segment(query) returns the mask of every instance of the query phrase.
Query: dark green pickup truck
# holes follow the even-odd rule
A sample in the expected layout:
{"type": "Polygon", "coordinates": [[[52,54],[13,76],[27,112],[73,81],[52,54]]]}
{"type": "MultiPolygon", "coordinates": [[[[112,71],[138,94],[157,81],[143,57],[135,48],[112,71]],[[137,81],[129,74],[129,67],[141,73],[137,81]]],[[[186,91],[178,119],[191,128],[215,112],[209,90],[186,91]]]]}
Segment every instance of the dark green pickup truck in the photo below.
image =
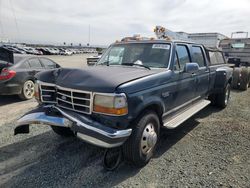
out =
{"type": "Polygon", "coordinates": [[[232,70],[225,62],[222,52],[217,50],[207,49],[198,44],[180,41],[128,38],[113,44],[109,47],[95,66],[78,69],[61,68],[36,74],[36,96],[39,106],[19,119],[14,133],[29,133],[29,124],[41,124],[50,125],[54,132],[63,136],[76,136],[87,142],[101,147],[110,148],[121,146],[126,159],[139,166],[145,165],[151,158],[155,150],[160,133],[162,128],[173,129],[211,103],[223,108],[227,106],[229,99],[232,76],[232,70]]]}

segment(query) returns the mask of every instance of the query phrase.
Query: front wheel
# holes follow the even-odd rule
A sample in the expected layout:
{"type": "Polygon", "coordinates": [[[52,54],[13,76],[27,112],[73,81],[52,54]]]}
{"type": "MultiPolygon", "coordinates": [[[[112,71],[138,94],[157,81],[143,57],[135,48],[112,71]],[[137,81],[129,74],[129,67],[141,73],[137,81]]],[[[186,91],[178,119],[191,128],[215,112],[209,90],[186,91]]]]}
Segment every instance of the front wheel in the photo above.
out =
{"type": "Polygon", "coordinates": [[[157,114],[151,111],[146,111],[145,113],[138,118],[135,122],[134,128],[131,135],[124,145],[123,146],[123,151],[125,158],[126,159],[131,162],[135,165],[141,167],[147,164],[152,157],[154,153],[159,137],[160,124],[159,121],[157,114]]]}

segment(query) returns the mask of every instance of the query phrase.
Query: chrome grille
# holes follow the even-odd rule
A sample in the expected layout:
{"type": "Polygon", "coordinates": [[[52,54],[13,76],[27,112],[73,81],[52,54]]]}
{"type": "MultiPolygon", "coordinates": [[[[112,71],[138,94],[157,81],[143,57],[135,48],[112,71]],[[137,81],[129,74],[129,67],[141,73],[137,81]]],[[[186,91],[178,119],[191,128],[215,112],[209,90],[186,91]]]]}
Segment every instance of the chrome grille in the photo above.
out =
{"type": "Polygon", "coordinates": [[[56,105],[56,106],[81,113],[90,114],[91,112],[91,106],[92,94],[93,93],[84,91],[66,88],[59,86],[51,84],[45,83],[41,83],[40,86],[41,101],[44,103],[51,103],[56,105]]]}

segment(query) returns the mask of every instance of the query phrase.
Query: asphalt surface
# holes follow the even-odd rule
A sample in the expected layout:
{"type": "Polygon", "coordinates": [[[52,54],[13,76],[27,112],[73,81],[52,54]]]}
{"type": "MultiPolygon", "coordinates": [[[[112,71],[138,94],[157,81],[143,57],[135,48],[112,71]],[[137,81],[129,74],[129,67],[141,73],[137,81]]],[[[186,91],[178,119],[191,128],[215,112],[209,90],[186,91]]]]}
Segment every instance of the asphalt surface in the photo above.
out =
{"type": "MultiPolygon", "coordinates": [[[[158,147],[154,158],[143,168],[139,169],[134,167],[126,162],[122,162],[118,169],[112,172],[104,170],[102,164],[104,149],[99,148],[88,144],[76,138],[63,138],[56,135],[48,126],[32,125],[31,127],[30,134],[13,136],[13,131],[15,127],[16,120],[23,114],[36,106],[35,100],[25,101],[21,101],[15,96],[0,96],[0,187],[96,187],[209,187],[250,187],[250,118],[249,114],[250,110],[250,89],[244,92],[233,91],[231,95],[231,100],[229,106],[225,109],[221,110],[215,107],[209,106],[203,110],[174,130],[162,130],[158,147]]],[[[74,58],[81,58],[81,56],[71,56],[74,58]]],[[[80,59],[78,67],[81,67],[80,59]]],[[[69,59],[62,63],[67,63],[69,59]]]]}

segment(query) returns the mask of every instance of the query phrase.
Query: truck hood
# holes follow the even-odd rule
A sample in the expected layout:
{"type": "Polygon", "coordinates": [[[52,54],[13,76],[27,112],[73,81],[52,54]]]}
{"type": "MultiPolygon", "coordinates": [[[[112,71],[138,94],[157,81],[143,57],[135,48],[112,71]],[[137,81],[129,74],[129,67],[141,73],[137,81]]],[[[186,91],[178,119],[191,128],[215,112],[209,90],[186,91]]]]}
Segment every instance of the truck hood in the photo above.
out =
{"type": "Polygon", "coordinates": [[[83,69],[75,69],[63,68],[50,71],[41,72],[36,75],[37,79],[44,82],[53,83],[62,87],[70,88],[80,90],[90,91],[97,92],[104,92],[108,93],[115,92],[116,88],[124,83],[140,78],[148,76],[160,72],[155,70],[148,70],[144,68],[135,67],[119,66],[95,66],[93,67],[87,67],[83,69]]]}

